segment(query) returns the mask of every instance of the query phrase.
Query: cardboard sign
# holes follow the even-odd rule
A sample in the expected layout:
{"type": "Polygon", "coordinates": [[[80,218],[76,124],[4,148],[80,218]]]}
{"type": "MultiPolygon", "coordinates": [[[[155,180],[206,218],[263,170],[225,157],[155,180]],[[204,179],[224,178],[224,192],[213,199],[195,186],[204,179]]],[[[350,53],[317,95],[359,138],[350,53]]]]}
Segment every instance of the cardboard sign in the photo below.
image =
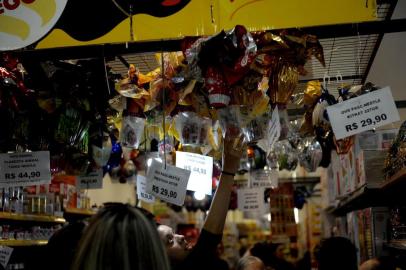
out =
{"type": "Polygon", "coordinates": [[[201,192],[208,195],[212,195],[212,184],[213,162],[213,158],[211,157],[192,153],[176,151],[176,167],[181,168],[187,170],[191,172],[191,176],[187,188],[188,190],[197,191],[201,192]]]}
{"type": "Polygon", "coordinates": [[[13,248],[6,246],[0,246],[0,263],[3,267],[5,270],[7,266],[10,258],[12,254],[13,250],[13,248]]]}
{"type": "Polygon", "coordinates": [[[191,173],[190,171],[179,168],[169,165],[167,165],[165,169],[163,164],[155,159],[153,159],[151,166],[148,171],[146,189],[147,192],[167,202],[177,205],[182,206],[184,202],[186,193],[186,189],[191,173]]]}
{"type": "Polygon", "coordinates": [[[281,127],[280,123],[278,107],[277,107],[272,111],[271,121],[269,121],[267,130],[268,138],[269,149],[272,147],[275,142],[279,139],[281,131],[281,127]]]}
{"type": "Polygon", "coordinates": [[[385,87],[385,88],[371,92],[367,94],[327,107],[328,114],[336,139],[340,139],[369,130],[400,120],[399,114],[389,87],[385,87]]]}
{"type": "Polygon", "coordinates": [[[77,187],[80,189],[102,189],[103,187],[103,171],[100,169],[94,172],[90,172],[89,174],[77,177],[77,187]]]}
{"type": "Polygon", "coordinates": [[[22,48],[32,44],[40,39],[49,32],[59,19],[67,3],[67,0],[53,0],[49,1],[39,0],[6,1],[0,1],[0,51],[7,50],[13,50],[22,48]]]}
{"type": "Polygon", "coordinates": [[[37,152],[27,152],[7,154],[0,154],[0,187],[19,186],[30,186],[35,185],[48,184],[51,182],[50,161],[50,156],[48,151],[39,151],[37,152]]]}
{"type": "Polygon", "coordinates": [[[255,171],[251,171],[249,175],[250,179],[250,183],[253,188],[257,187],[274,188],[278,186],[278,171],[274,170],[253,170],[255,171]]]}
{"type": "Polygon", "coordinates": [[[263,212],[265,208],[264,207],[264,189],[262,188],[252,188],[248,189],[241,189],[237,190],[238,202],[238,208],[243,211],[254,211],[263,212]]]}
{"type": "Polygon", "coordinates": [[[141,175],[137,175],[137,183],[136,185],[137,189],[137,193],[138,199],[147,203],[154,203],[155,201],[155,197],[147,192],[146,191],[146,187],[147,181],[145,177],[141,175]]]}

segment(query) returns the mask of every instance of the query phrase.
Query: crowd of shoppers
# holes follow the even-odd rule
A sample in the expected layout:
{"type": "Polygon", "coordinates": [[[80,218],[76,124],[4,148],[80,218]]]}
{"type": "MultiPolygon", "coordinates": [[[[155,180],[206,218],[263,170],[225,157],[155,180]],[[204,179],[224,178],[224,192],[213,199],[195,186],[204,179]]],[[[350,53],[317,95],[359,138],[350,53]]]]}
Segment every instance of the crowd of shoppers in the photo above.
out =
{"type": "MultiPolygon", "coordinates": [[[[157,270],[184,270],[188,269],[197,270],[229,270],[227,263],[219,258],[217,251],[221,241],[230,199],[234,176],[238,169],[244,148],[243,137],[234,138],[227,135],[224,140],[222,167],[222,174],[209,211],[197,242],[193,247],[186,241],[184,236],[175,233],[172,228],[165,225],[156,224],[151,214],[143,209],[120,203],[109,203],[87,222],[72,223],[55,233],[48,243],[47,251],[51,256],[43,269],[86,270],[111,270],[115,269],[130,270],[140,270],[144,269],[157,270]]],[[[294,266],[278,254],[279,245],[267,243],[257,243],[247,251],[237,263],[236,270],[311,270],[310,252],[294,266]]],[[[358,270],[356,251],[355,247],[348,239],[340,237],[333,237],[322,241],[314,253],[318,263],[318,270],[358,270]]],[[[388,258],[378,258],[364,263],[360,269],[364,270],[395,269],[388,258]]]]}

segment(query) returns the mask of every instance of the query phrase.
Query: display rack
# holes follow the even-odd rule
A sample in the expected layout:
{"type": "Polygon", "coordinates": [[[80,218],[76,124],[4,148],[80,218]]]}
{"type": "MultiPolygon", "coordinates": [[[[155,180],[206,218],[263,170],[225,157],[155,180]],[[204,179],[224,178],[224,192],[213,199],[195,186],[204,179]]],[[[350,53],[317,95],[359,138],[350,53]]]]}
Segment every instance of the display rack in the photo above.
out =
{"type": "Polygon", "coordinates": [[[90,216],[94,215],[97,212],[88,209],[84,209],[70,208],[66,208],[65,210],[65,214],[73,215],[90,216]]]}
{"type": "Polygon", "coordinates": [[[381,206],[385,203],[383,197],[382,199],[381,193],[382,193],[380,188],[371,188],[364,185],[344,197],[338,202],[336,206],[330,206],[324,210],[328,213],[339,216],[344,215],[349,212],[356,210],[373,206],[381,206]]]}
{"type": "Polygon", "coordinates": [[[396,241],[392,241],[386,244],[385,243],[385,247],[398,250],[405,251],[406,251],[406,241],[404,240],[400,240],[396,241]]]}
{"type": "Polygon", "coordinates": [[[385,191],[391,191],[398,190],[402,187],[405,187],[406,185],[406,168],[403,168],[390,178],[382,184],[381,189],[385,191]]]}
{"type": "Polygon", "coordinates": [[[31,246],[42,246],[47,244],[48,242],[48,240],[0,240],[0,246],[18,247],[31,246]]]}
{"type": "Polygon", "coordinates": [[[25,221],[40,222],[61,223],[65,223],[66,221],[64,218],[60,217],[44,215],[40,215],[20,214],[4,212],[0,212],[0,219],[8,220],[25,221]]]}

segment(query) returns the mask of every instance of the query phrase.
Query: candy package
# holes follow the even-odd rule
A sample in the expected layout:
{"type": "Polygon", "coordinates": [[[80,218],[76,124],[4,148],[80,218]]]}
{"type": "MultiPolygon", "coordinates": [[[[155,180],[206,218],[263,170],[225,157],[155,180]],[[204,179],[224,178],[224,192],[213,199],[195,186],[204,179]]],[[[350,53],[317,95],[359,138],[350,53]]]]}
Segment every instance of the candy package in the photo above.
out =
{"type": "Polygon", "coordinates": [[[175,125],[177,132],[178,132],[180,141],[182,145],[197,145],[201,146],[207,144],[208,133],[211,128],[211,119],[198,116],[195,112],[182,112],[174,117],[175,125]]]}
{"type": "Polygon", "coordinates": [[[128,115],[123,117],[121,130],[120,133],[120,138],[121,146],[123,147],[134,148],[138,148],[142,138],[144,129],[145,121],[145,119],[133,116],[128,115]]]}

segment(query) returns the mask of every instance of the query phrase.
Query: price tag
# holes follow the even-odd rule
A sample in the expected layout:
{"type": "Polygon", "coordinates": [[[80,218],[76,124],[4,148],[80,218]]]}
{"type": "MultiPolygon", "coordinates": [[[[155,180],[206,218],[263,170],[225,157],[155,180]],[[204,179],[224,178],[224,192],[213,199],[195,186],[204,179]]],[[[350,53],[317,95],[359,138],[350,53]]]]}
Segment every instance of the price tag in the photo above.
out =
{"type": "Polygon", "coordinates": [[[155,159],[153,159],[150,167],[148,171],[146,189],[147,192],[167,202],[177,205],[182,206],[184,202],[186,193],[186,189],[191,172],[174,166],[167,165],[165,170],[163,164],[155,159]]]}
{"type": "Polygon", "coordinates": [[[138,199],[147,203],[154,203],[155,201],[155,197],[147,192],[146,191],[146,179],[145,177],[141,175],[137,175],[137,193],[138,199]]]}
{"type": "Polygon", "coordinates": [[[29,152],[6,154],[0,154],[0,187],[17,186],[30,186],[35,185],[48,184],[51,182],[50,163],[50,156],[48,151],[40,151],[36,152],[29,152]]]}
{"type": "Polygon", "coordinates": [[[98,170],[94,172],[90,172],[89,174],[77,177],[77,187],[80,189],[102,189],[103,187],[103,173],[101,169],[98,170]]]}
{"type": "Polygon", "coordinates": [[[191,172],[191,176],[187,188],[188,190],[197,191],[201,192],[208,195],[212,195],[212,184],[213,162],[213,158],[211,157],[192,153],[176,151],[176,167],[181,168],[187,170],[191,172]]]}
{"type": "Polygon", "coordinates": [[[265,187],[274,188],[278,186],[278,171],[274,170],[253,170],[255,171],[251,171],[249,175],[250,179],[251,187],[255,188],[256,187],[265,187]]]}
{"type": "Polygon", "coordinates": [[[265,207],[264,206],[264,189],[262,188],[252,188],[248,189],[239,189],[237,190],[238,202],[238,208],[243,211],[251,211],[264,212],[265,207]]]}
{"type": "Polygon", "coordinates": [[[268,143],[270,147],[271,148],[275,142],[279,139],[281,131],[280,119],[279,116],[278,107],[275,107],[275,108],[272,113],[271,120],[272,121],[269,121],[267,130],[268,138],[268,143]]]}
{"type": "Polygon", "coordinates": [[[400,120],[399,114],[391,93],[390,87],[387,87],[343,102],[327,107],[328,114],[336,139],[340,139],[391,123],[400,120]]]}
{"type": "Polygon", "coordinates": [[[6,246],[0,246],[0,263],[3,267],[5,270],[7,267],[8,263],[13,251],[13,248],[6,246]]]}

